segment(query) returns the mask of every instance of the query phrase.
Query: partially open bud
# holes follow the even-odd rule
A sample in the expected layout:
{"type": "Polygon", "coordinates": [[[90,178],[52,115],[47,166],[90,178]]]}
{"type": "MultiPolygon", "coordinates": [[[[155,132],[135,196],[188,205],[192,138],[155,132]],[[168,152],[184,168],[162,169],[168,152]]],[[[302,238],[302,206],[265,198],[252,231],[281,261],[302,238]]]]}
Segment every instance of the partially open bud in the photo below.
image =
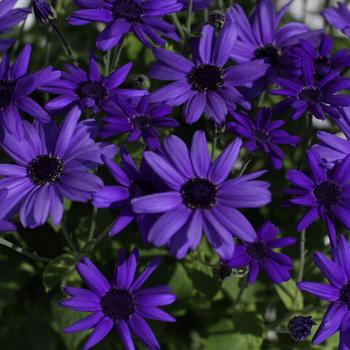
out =
{"type": "Polygon", "coordinates": [[[150,81],[147,75],[141,74],[137,75],[133,78],[133,84],[135,88],[139,89],[143,89],[147,90],[150,89],[151,85],[150,81]]]}
{"type": "Polygon", "coordinates": [[[219,10],[216,10],[211,13],[210,13],[208,18],[208,22],[218,30],[220,31],[224,25],[225,21],[225,16],[224,12],[219,10]]]}
{"type": "Polygon", "coordinates": [[[47,3],[45,0],[32,0],[32,6],[36,19],[43,24],[47,25],[56,20],[57,16],[56,12],[52,5],[47,3]]]}
{"type": "Polygon", "coordinates": [[[299,341],[304,341],[311,333],[312,326],[316,325],[317,324],[313,321],[311,316],[297,316],[295,317],[289,321],[288,325],[288,329],[290,333],[294,340],[299,341]]]}

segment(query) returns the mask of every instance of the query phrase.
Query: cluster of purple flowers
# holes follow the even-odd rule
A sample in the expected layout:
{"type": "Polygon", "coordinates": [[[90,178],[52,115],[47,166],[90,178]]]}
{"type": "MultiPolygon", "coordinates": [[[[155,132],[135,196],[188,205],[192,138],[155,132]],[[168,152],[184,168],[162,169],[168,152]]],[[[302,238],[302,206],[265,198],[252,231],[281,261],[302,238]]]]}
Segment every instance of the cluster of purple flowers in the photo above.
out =
{"type": "MultiPolygon", "coordinates": [[[[292,261],[287,255],[273,250],[293,245],[297,239],[290,237],[276,238],[280,230],[268,220],[257,229],[249,222],[250,210],[267,206],[272,200],[269,182],[262,179],[270,169],[246,172],[246,167],[253,156],[260,153],[270,158],[274,172],[284,168],[285,154],[280,147],[296,147],[302,138],[286,131],[282,114],[289,111],[291,121],[305,119],[311,123],[313,117],[335,123],[347,139],[325,132],[318,132],[319,143],[311,146],[311,139],[303,139],[307,169],[288,170],[286,176],[292,187],[283,190],[290,196],[285,205],[309,207],[296,226],[296,231],[304,231],[319,217],[327,228],[332,250],[332,261],[317,252],[314,261],[332,285],[299,281],[298,288],[331,303],[323,321],[314,338],[317,345],[340,329],[340,349],[350,349],[349,325],[350,315],[350,247],[344,236],[337,237],[338,224],[350,230],[350,111],[350,80],[342,74],[350,65],[350,53],[346,48],[332,53],[332,39],[322,30],[312,31],[303,23],[280,24],[291,2],[276,12],[272,0],[260,0],[249,18],[240,5],[234,4],[221,15],[219,27],[209,21],[201,26],[199,35],[191,35],[170,24],[168,15],[187,11],[190,20],[193,12],[208,10],[211,0],[74,0],[79,9],[68,17],[68,24],[79,26],[97,22],[106,25],[95,41],[97,49],[110,52],[118,45],[120,51],[125,35],[134,35],[147,49],[151,49],[155,60],[148,75],[161,85],[157,90],[123,87],[132,69],[132,63],[109,67],[103,75],[92,49],[86,71],[76,62],[67,63],[62,71],[49,66],[28,74],[32,46],[25,45],[12,63],[9,48],[13,43],[13,39],[0,39],[0,49],[3,53],[0,68],[0,146],[14,163],[0,165],[0,231],[15,230],[11,221],[17,213],[23,227],[35,228],[47,222],[49,217],[54,225],[60,225],[64,214],[64,200],[90,202],[97,208],[107,208],[117,215],[108,232],[111,237],[120,233],[135,219],[144,243],[167,248],[178,260],[197,249],[204,235],[221,263],[232,269],[248,267],[248,283],[254,283],[261,268],[276,285],[291,279],[292,261]],[[119,164],[113,160],[118,151],[113,142],[117,136],[129,143],[136,142],[142,155],[138,165],[121,145],[119,164]],[[93,171],[99,166],[106,166],[116,183],[107,186],[93,171]],[[267,94],[280,97],[271,109],[253,102],[258,95],[262,103],[267,94]],[[231,141],[219,151],[216,146],[220,127],[231,141]],[[205,118],[212,126],[211,154],[205,131],[201,129],[205,118]],[[193,123],[197,130],[188,136],[172,134],[173,129],[184,130],[183,123],[191,133],[193,123]],[[35,97],[41,93],[57,95],[44,103],[35,97]],[[183,119],[174,117],[174,109],[182,106],[183,119]],[[246,165],[238,162],[242,153],[248,154],[246,165]],[[176,50],[179,41],[184,44],[182,52],[176,50]],[[28,115],[34,118],[33,123],[27,120],[28,115]]],[[[67,328],[68,333],[93,329],[83,348],[90,349],[115,328],[126,350],[135,350],[130,330],[150,349],[160,349],[159,344],[144,318],[173,323],[174,318],[157,307],[174,303],[175,297],[166,286],[140,289],[159,263],[156,259],[135,279],[138,253],[135,249],[127,260],[121,249],[112,282],[108,281],[86,256],[75,267],[89,289],[65,287],[70,299],[61,302],[61,307],[92,313],[67,328]]],[[[16,0],[0,0],[0,35],[22,21],[29,9],[13,9],[16,0]]],[[[341,3],[338,8],[326,9],[323,14],[328,22],[350,37],[350,11],[341,3]]],[[[42,24],[55,25],[55,10],[44,1],[32,0],[34,14],[42,24]]],[[[294,331],[302,329],[300,339],[309,335],[314,321],[297,318],[289,327],[294,331]],[[306,330],[298,325],[299,320],[307,325],[306,330]]]]}

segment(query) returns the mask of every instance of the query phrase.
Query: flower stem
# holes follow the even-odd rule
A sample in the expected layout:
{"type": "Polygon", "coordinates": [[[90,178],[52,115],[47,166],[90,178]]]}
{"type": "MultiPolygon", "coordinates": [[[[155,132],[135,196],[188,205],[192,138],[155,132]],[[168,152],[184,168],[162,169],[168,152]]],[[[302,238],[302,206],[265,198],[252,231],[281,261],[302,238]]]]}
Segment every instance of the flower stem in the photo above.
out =
{"type": "Polygon", "coordinates": [[[303,280],[304,271],[305,261],[306,252],[305,248],[306,236],[306,230],[304,230],[301,232],[300,243],[300,266],[299,270],[298,279],[297,281],[299,282],[303,280]]]}
{"type": "Polygon", "coordinates": [[[185,32],[183,27],[176,13],[175,13],[171,15],[173,20],[173,22],[177,29],[180,34],[180,35],[183,39],[185,36],[185,32]]]}
{"type": "Polygon", "coordinates": [[[247,168],[252,160],[252,156],[250,153],[245,163],[243,164],[239,173],[239,176],[242,176],[245,172],[247,169],[247,168]]]}
{"type": "Polygon", "coordinates": [[[244,292],[245,291],[247,286],[247,282],[246,278],[240,280],[240,287],[234,302],[235,308],[239,305],[242,299],[244,292]]]}
{"type": "Polygon", "coordinates": [[[217,144],[217,136],[218,135],[214,134],[212,142],[211,158],[213,160],[215,155],[217,144]]]}
{"type": "Polygon", "coordinates": [[[83,247],[83,251],[86,252],[92,251],[95,246],[99,243],[106,237],[107,237],[113,224],[113,223],[109,225],[100,235],[93,239],[89,242],[83,247]]]}
{"type": "Polygon", "coordinates": [[[52,260],[51,259],[37,255],[38,254],[29,251],[21,247],[14,244],[13,243],[2,238],[0,238],[0,244],[9,248],[18,253],[22,255],[40,262],[49,262],[52,260]]]}
{"type": "Polygon", "coordinates": [[[189,0],[188,9],[187,26],[186,25],[187,31],[187,36],[189,37],[191,33],[192,16],[193,6],[193,0],[189,0]]]}
{"type": "Polygon", "coordinates": [[[67,41],[66,40],[63,34],[60,30],[56,25],[57,24],[53,23],[51,25],[55,33],[56,33],[68,55],[69,59],[72,63],[76,63],[76,61],[71,48],[67,41]]]}
{"type": "Polygon", "coordinates": [[[63,222],[61,224],[61,228],[64,236],[70,248],[75,254],[79,255],[79,248],[77,244],[74,241],[72,236],[69,232],[67,228],[63,222]]]}
{"type": "Polygon", "coordinates": [[[221,10],[225,9],[224,8],[224,4],[223,0],[218,0],[218,6],[220,9],[221,10]]]}
{"type": "Polygon", "coordinates": [[[88,236],[88,241],[91,241],[93,238],[96,227],[97,208],[93,207],[93,210],[91,219],[91,223],[88,236]]]}

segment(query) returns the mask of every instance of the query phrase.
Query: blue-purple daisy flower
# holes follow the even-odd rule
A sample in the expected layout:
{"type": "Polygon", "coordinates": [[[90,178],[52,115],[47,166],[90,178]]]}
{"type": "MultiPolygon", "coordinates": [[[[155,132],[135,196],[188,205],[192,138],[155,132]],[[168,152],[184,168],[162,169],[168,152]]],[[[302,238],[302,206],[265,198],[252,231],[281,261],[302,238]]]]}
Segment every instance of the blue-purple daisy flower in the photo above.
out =
{"type": "Polygon", "coordinates": [[[338,7],[334,7],[328,8],[323,10],[322,13],[326,20],[335,28],[341,31],[350,38],[350,12],[345,3],[338,2],[338,7]]]}
{"type": "Polygon", "coordinates": [[[66,71],[62,72],[61,79],[55,81],[51,84],[45,86],[45,90],[59,96],[46,103],[45,108],[51,111],[68,108],[73,105],[77,105],[82,109],[87,109],[95,113],[99,112],[110,99],[115,96],[134,97],[142,96],[147,94],[147,90],[123,89],[118,88],[126,79],[132,67],[132,63],[127,63],[106,77],[101,76],[97,62],[92,53],[89,60],[89,73],[76,66],[69,64],[65,65],[66,71]]]}
{"type": "Polygon", "coordinates": [[[227,129],[245,140],[244,145],[247,150],[251,153],[257,150],[259,150],[269,156],[275,169],[280,169],[282,166],[282,161],[285,155],[278,145],[284,144],[292,146],[296,146],[300,139],[298,136],[293,136],[280,128],[286,123],[282,120],[272,120],[272,114],[270,109],[264,108],[258,110],[256,120],[252,119],[247,113],[233,113],[232,115],[235,121],[227,123],[227,129]]]}
{"type": "Polygon", "coordinates": [[[164,20],[163,17],[180,11],[184,5],[175,0],[163,0],[160,2],[152,0],[94,0],[90,1],[78,0],[74,0],[75,4],[83,9],[74,12],[68,19],[69,23],[73,25],[84,25],[93,22],[100,22],[106,24],[106,27],[98,37],[96,44],[99,49],[103,51],[109,50],[118,44],[124,35],[131,31],[146,47],[151,47],[151,42],[157,45],[165,45],[164,37],[174,40],[178,40],[178,35],[176,34],[175,27],[164,20]]]}
{"type": "Polygon", "coordinates": [[[341,49],[332,55],[333,42],[331,37],[323,33],[320,36],[321,39],[318,47],[313,46],[309,41],[301,39],[298,44],[290,50],[290,56],[294,59],[297,66],[302,67],[302,62],[305,60],[311,60],[314,71],[314,76],[319,79],[332,72],[335,71],[339,72],[350,66],[350,53],[348,49],[341,49]]]}
{"type": "Polygon", "coordinates": [[[27,113],[42,123],[48,123],[51,119],[49,115],[40,105],[29,96],[43,85],[56,80],[60,75],[59,71],[55,71],[50,67],[44,68],[32,74],[27,74],[31,52],[31,45],[26,45],[19,54],[12,66],[10,65],[8,53],[4,54],[0,67],[0,119],[2,127],[8,132],[14,134],[19,138],[23,137],[24,130],[22,120],[19,111],[27,113]]]}
{"type": "Polygon", "coordinates": [[[125,100],[118,98],[108,104],[104,109],[106,115],[103,119],[104,123],[100,135],[102,138],[106,138],[117,135],[128,133],[127,141],[131,142],[142,139],[146,146],[151,149],[157,149],[161,146],[158,139],[159,135],[158,128],[174,128],[179,126],[178,122],[172,118],[168,117],[172,110],[171,107],[163,103],[150,103],[150,96],[145,96],[137,102],[135,106],[125,100]]]}
{"type": "Polygon", "coordinates": [[[24,137],[20,140],[11,134],[5,133],[0,145],[5,152],[13,159],[16,164],[0,164],[0,173],[3,177],[0,181],[0,189],[8,189],[8,194],[5,200],[1,202],[0,217],[7,218],[18,212],[23,226],[32,228],[44,224],[49,214],[55,226],[60,223],[64,210],[63,199],[67,198],[73,201],[86,202],[91,199],[93,193],[103,185],[102,179],[88,172],[102,163],[101,155],[105,154],[111,157],[115,155],[116,151],[113,145],[93,142],[97,132],[93,119],[78,123],[81,111],[75,106],[64,120],[59,129],[53,121],[47,124],[23,122],[24,132],[24,137]]]}
{"type": "Polygon", "coordinates": [[[120,212],[109,232],[111,236],[119,233],[135,219],[142,237],[145,242],[147,241],[147,233],[154,220],[150,215],[144,215],[135,213],[132,209],[131,204],[131,199],[144,195],[154,193],[156,190],[155,185],[156,181],[152,181],[152,173],[144,161],[141,161],[141,165],[138,169],[133,160],[123,147],[120,148],[121,158],[121,166],[120,166],[107,157],[103,156],[102,157],[104,163],[116,182],[116,185],[106,185],[94,193],[92,204],[98,208],[120,208],[120,212]]]}
{"type": "MultiPolygon", "coordinates": [[[[18,0],[2,0],[0,3],[0,34],[1,34],[10,30],[16,25],[25,19],[30,10],[22,8],[13,9],[17,1],[18,0]]],[[[0,39],[0,51],[5,51],[14,43],[14,39],[0,39]]]]}
{"type": "Polygon", "coordinates": [[[277,284],[290,280],[290,271],[293,265],[291,260],[287,255],[274,251],[274,249],[280,248],[292,245],[296,242],[296,239],[292,237],[275,238],[279,233],[279,229],[270,222],[265,222],[256,232],[254,241],[250,242],[242,242],[242,244],[236,244],[234,255],[227,260],[222,260],[223,263],[231,268],[241,268],[249,266],[248,281],[249,284],[254,283],[258,275],[260,269],[263,269],[272,281],[277,284]]]}
{"type": "Polygon", "coordinates": [[[279,89],[273,90],[269,93],[276,95],[286,96],[286,98],[273,107],[273,111],[279,113],[283,111],[287,108],[291,108],[293,111],[291,118],[295,120],[302,116],[307,111],[317,118],[323,120],[328,116],[335,119],[339,119],[345,117],[344,107],[350,106],[350,96],[338,92],[350,88],[350,79],[340,76],[338,72],[334,71],[327,74],[319,80],[314,77],[314,69],[311,61],[305,59],[302,66],[302,77],[276,78],[275,82],[279,87],[279,89]]]}
{"type": "Polygon", "coordinates": [[[350,186],[349,182],[350,178],[350,156],[346,157],[331,170],[326,169],[323,165],[321,157],[313,148],[306,153],[308,166],[310,171],[309,177],[299,170],[288,170],[287,177],[292,185],[291,189],[285,190],[286,193],[293,195],[294,198],[288,201],[289,204],[306,207],[310,208],[297,225],[297,230],[301,231],[305,229],[314,221],[319,217],[326,222],[331,243],[336,244],[336,233],[333,220],[337,220],[350,230],[350,186]]]}
{"type": "Polygon", "coordinates": [[[249,108],[249,104],[237,90],[237,86],[251,86],[254,80],[264,75],[268,66],[262,60],[258,60],[239,65],[225,67],[237,38],[237,24],[229,18],[216,38],[215,29],[212,25],[204,25],[200,38],[195,46],[194,53],[194,63],[179,54],[162,49],[155,49],[154,54],[157,61],[151,68],[150,75],[156,79],[174,81],[151,94],[152,101],[157,102],[161,101],[174,106],[184,105],[183,111],[187,123],[191,124],[196,122],[204,112],[211,119],[218,123],[224,122],[227,113],[236,110],[236,105],[240,104],[244,107],[249,108]]]}
{"type": "Polygon", "coordinates": [[[330,304],[323,318],[322,322],[313,338],[312,343],[316,345],[320,344],[337,332],[340,331],[339,350],[349,350],[350,348],[350,256],[350,247],[348,242],[342,234],[332,252],[332,261],[319,252],[315,253],[313,260],[324,276],[329,282],[329,284],[314,282],[297,282],[298,288],[302,291],[309,293],[330,304]]]}
{"type": "Polygon", "coordinates": [[[153,332],[145,319],[167,322],[176,322],[174,318],[159,307],[171,304],[176,300],[176,296],[172,294],[170,288],[166,285],[142,288],[144,284],[159,264],[159,259],[155,258],[136,279],[135,276],[138,258],[138,251],[134,249],[127,260],[124,252],[121,248],[118,253],[118,260],[111,283],[88,258],[84,258],[76,265],[76,269],[88,288],[64,287],[65,292],[69,295],[69,299],[60,302],[60,306],[76,311],[91,313],[84,318],[65,328],[64,333],[74,333],[93,329],[83,346],[83,350],[88,350],[104,339],[112,329],[116,331],[126,350],[136,350],[132,339],[131,331],[151,350],[160,350],[160,346],[153,332]]]}
{"type": "Polygon", "coordinates": [[[268,182],[257,180],[266,171],[260,171],[228,180],[229,175],[238,157],[242,144],[241,140],[237,139],[226,147],[215,161],[211,160],[204,131],[197,131],[194,135],[190,152],[181,139],[173,135],[165,138],[162,155],[152,152],[144,152],[144,157],[147,163],[168,188],[160,193],[152,194],[136,198],[131,201],[134,212],[142,214],[162,214],[153,225],[148,234],[148,241],[157,246],[169,245],[173,255],[180,259],[184,257],[189,249],[196,249],[201,239],[203,231],[212,246],[220,256],[227,259],[233,254],[234,247],[233,236],[236,236],[248,242],[253,242],[256,236],[254,229],[246,218],[236,208],[256,208],[268,204],[271,199],[268,182]]]}
{"type": "Polygon", "coordinates": [[[305,24],[292,22],[279,27],[280,21],[288,9],[292,1],[289,1],[280,11],[276,11],[272,0],[260,0],[249,19],[240,5],[236,4],[228,10],[235,19],[239,28],[238,39],[232,49],[231,58],[238,63],[248,62],[257,59],[263,59],[270,64],[272,69],[268,70],[268,74],[273,76],[280,69],[284,59],[292,46],[298,43],[301,38],[313,40],[319,32],[310,32],[308,28],[305,24]]]}

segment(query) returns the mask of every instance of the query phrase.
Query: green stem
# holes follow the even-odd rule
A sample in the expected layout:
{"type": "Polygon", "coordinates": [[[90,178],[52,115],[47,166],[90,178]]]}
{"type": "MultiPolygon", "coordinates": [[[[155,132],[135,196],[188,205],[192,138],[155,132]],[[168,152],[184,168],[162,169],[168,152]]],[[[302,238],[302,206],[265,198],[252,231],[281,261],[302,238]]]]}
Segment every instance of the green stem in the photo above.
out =
{"type": "Polygon", "coordinates": [[[105,72],[105,76],[108,76],[110,72],[110,68],[111,56],[111,50],[108,50],[106,56],[105,72]]]}
{"type": "Polygon", "coordinates": [[[305,248],[306,236],[306,230],[304,230],[301,232],[300,243],[300,265],[299,269],[298,280],[297,281],[299,282],[303,280],[304,271],[305,261],[306,252],[305,248]]]}
{"type": "Polygon", "coordinates": [[[243,164],[239,173],[239,176],[242,176],[245,172],[247,168],[252,160],[252,156],[253,155],[249,154],[248,158],[244,164],[243,164]]]}
{"type": "Polygon", "coordinates": [[[179,32],[181,37],[184,38],[185,38],[186,33],[185,32],[183,27],[176,13],[175,13],[171,15],[173,20],[173,22],[179,32]]]}
{"type": "Polygon", "coordinates": [[[91,241],[93,238],[96,227],[97,208],[93,207],[92,217],[91,219],[91,223],[88,236],[88,241],[91,241]]]}
{"type": "Polygon", "coordinates": [[[212,160],[214,159],[217,145],[217,135],[215,134],[215,130],[214,132],[214,136],[212,142],[211,158],[212,160]]]}
{"type": "Polygon", "coordinates": [[[187,27],[187,36],[189,37],[191,34],[192,15],[193,7],[193,0],[189,0],[188,9],[187,24],[186,29],[187,27]]]}
{"type": "Polygon", "coordinates": [[[244,292],[245,291],[247,286],[247,282],[246,278],[240,280],[240,288],[234,302],[235,308],[239,305],[242,299],[244,292]]]}
{"type": "Polygon", "coordinates": [[[61,224],[61,228],[66,241],[70,248],[75,254],[79,255],[79,248],[75,242],[74,241],[72,236],[69,232],[67,228],[63,222],[61,224]]]}
{"type": "Polygon", "coordinates": [[[44,262],[49,262],[52,260],[51,259],[37,255],[38,254],[29,251],[6,240],[2,238],[0,238],[0,244],[7,247],[20,254],[29,258],[33,259],[37,261],[44,262]]]}
{"type": "Polygon", "coordinates": [[[224,8],[224,4],[223,0],[218,0],[218,6],[220,9],[221,10],[225,9],[224,8]]]}
{"type": "Polygon", "coordinates": [[[94,247],[98,244],[106,237],[107,237],[110,231],[110,230],[114,223],[112,223],[98,236],[86,244],[83,249],[84,252],[88,252],[92,251],[94,247]]]}
{"type": "Polygon", "coordinates": [[[121,54],[124,46],[124,42],[122,42],[119,47],[116,47],[116,51],[112,61],[112,63],[111,67],[110,72],[113,72],[116,68],[118,66],[121,54]]]}
{"type": "Polygon", "coordinates": [[[67,41],[66,40],[63,34],[54,22],[51,25],[55,33],[56,33],[62,44],[62,45],[66,51],[70,61],[73,63],[76,63],[76,61],[71,48],[67,41]]]}

